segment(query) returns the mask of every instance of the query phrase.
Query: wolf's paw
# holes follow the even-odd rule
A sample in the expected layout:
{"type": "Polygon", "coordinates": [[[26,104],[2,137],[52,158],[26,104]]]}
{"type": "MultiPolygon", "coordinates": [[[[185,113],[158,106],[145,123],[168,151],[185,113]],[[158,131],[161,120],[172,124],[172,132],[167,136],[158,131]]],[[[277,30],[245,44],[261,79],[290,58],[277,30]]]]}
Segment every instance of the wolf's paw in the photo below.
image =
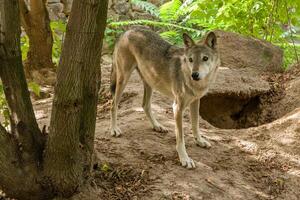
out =
{"type": "Polygon", "coordinates": [[[168,131],[168,129],[161,125],[155,125],[154,127],[153,125],[153,130],[160,133],[167,133],[168,131]]]}
{"type": "Polygon", "coordinates": [[[183,159],[180,159],[180,161],[183,167],[187,167],[185,168],[190,169],[196,168],[196,166],[194,162],[191,158],[187,157],[183,159]]]}
{"type": "Polygon", "coordinates": [[[111,136],[115,137],[119,137],[122,133],[120,129],[117,127],[113,127],[115,128],[111,128],[111,136]]]}
{"type": "Polygon", "coordinates": [[[211,146],[211,145],[204,137],[200,136],[199,138],[195,139],[197,145],[204,148],[210,148],[211,146]]]}

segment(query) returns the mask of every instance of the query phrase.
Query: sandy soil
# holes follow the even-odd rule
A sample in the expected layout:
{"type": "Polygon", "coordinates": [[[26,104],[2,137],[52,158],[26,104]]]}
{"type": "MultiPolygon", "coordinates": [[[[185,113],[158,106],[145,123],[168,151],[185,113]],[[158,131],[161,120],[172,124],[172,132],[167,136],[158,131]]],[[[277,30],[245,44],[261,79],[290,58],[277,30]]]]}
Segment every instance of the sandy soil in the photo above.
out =
{"type": "MultiPolygon", "coordinates": [[[[204,149],[195,145],[190,129],[188,111],[184,117],[184,125],[186,144],[188,153],[196,162],[197,168],[193,170],[188,170],[180,166],[175,147],[174,121],[171,107],[172,101],[155,92],[153,100],[153,109],[159,121],[169,128],[169,132],[164,134],[158,133],[153,131],[141,107],[143,88],[139,76],[135,72],[130,80],[120,105],[119,116],[119,126],[124,134],[118,138],[111,138],[109,127],[109,116],[110,96],[108,90],[109,86],[110,60],[104,61],[102,68],[102,88],[98,108],[95,144],[96,160],[94,178],[90,187],[80,193],[73,199],[149,199],[158,200],[177,199],[192,200],[267,199],[281,199],[296,200],[300,198],[300,109],[295,109],[300,105],[299,86],[295,87],[296,83],[300,82],[296,77],[286,78],[285,98],[267,107],[265,113],[278,108],[278,114],[280,118],[270,123],[256,127],[244,129],[222,129],[214,127],[202,119],[199,125],[204,136],[210,140],[213,145],[211,149],[204,149]]],[[[51,98],[35,101],[34,105],[40,125],[48,125],[51,106],[51,98]]]]}

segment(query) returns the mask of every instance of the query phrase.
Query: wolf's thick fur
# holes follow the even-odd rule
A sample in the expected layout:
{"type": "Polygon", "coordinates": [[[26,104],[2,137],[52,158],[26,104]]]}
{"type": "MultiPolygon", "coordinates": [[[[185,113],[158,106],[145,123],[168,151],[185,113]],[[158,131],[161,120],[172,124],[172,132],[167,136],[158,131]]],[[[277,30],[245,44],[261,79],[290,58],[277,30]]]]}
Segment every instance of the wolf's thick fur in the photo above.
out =
{"type": "Polygon", "coordinates": [[[144,83],[144,89],[143,108],[155,131],[162,132],[169,131],[159,123],[153,115],[151,109],[151,104],[152,88],[174,100],[173,108],[174,116],[176,123],[175,129],[176,135],[176,148],[182,165],[191,168],[195,167],[193,160],[189,157],[186,151],[182,123],[183,112],[187,106],[190,106],[190,113],[192,125],[192,132],[198,145],[204,147],[211,147],[210,143],[200,135],[199,127],[198,123],[200,98],[207,92],[210,84],[214,81],[220,61],[216,45],[216,35],[212,32],[208,34],[204,42],[196,43],[186,34],[182,35],[186,47],[180,48],[172,45],[165,41],[158,35],[152,31],[141,29],[133,29],[124,33],[120,38],[115,48],[113,58],[113,64],[111,78],[111,88],[113,96],[113,100],[111,110],[111,135],[118,136],[122,133],[117,126],[117,110],[121,97],[122,93],[133,70],[137,69],[144,83]]]}

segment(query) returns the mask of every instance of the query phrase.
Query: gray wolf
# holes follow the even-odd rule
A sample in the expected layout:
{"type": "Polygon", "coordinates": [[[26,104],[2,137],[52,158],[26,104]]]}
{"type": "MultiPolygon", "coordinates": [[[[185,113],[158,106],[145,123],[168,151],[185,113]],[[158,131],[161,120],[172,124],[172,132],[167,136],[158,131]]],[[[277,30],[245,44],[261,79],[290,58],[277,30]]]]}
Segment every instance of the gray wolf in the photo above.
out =
{"type": "Polygon", "coordinates": [[[183,112],[189,105],[192,128],[192,132],[197,145],[208,148],[212,145],[206,139],[201,136],[199,129],[199,110],[200,98],[206,94],[216,75],[217,69],[220,63],[217,47],[217,38],[213,31],[208,33],[204,40],[200,42],[193,41],[189,35],[183,34],[184,47],[179,47],[172,45],[164,40],[157,34],[149,30],[139,28],[126,31],[119,39],[115,47],[113,57],[113,63],[111,75],[111,89],[113,97],[111,108],[111,136],[119,136],[121,132],[117,125],[117,109],[123,91],[133,70],[137,70],[142,78],[144,86],[144,94],[142,106],[155,131],[160,132],[167,132],[168,130],[157,121],[152,112],[151,107],[151,98],[153,89],[154,89],[174,100],[173,107],[173,111],[175,120],[176,146],[180,161],[182,165],[188,168],[195,168],[195,163],[188,155],[186,151],[183,130],[183,112]]]}

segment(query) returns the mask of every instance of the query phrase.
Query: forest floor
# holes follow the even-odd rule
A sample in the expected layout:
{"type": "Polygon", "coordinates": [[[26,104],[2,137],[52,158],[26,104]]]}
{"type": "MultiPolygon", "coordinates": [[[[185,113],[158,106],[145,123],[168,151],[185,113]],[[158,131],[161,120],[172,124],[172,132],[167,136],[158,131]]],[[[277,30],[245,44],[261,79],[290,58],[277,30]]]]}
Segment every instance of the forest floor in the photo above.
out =
{"type": "MultiPolygon", "coordinates": [[[[164,200],[171,199],[194,200],[265,199],[280,199],[295,200],[300,199],[300,126],[300,102],[300,79],[295,76],[295,72],[282,75],[273,75],[273,82],[279,81],[284,87],[284,96],[276,103],[268,105],[271,110],[281,109],[278,119],[273,122],[250,128],[238,129],[222,129],[214,127],[201,118],[199,125],[203,135],[211,141],[213,148],[205,149],[196,146],[191,132],[188,111],[184,116],[184,127],[187,151],[190,156],[196,163],[196,169],[188,170],[181,166],[175,149],[175,142],[174,123],[171,100],[157,93],[154,93],[152,107],[159,121],[169,129],[168,133],[158,133],[153,131],[145,115],[141,106],[143,94],[143,85],[137,73],[134,72],[126,88],[120,105],[118,121],[123,134],[120,138],[114,138],[110,136],[110,119],[109,110],[111,99],[109,92],[110,61],[103,62],[102,69],[102,85],[98,108],[95,143],[96,161],[94,176],[91,187],[77,195],[74,199],[117,199],[121,200],[134,199],[143,199],[164,200]]],[[[48,125],[51,112],[52,97],[34,101],[34,105],[37,117],[41,126],[48,125]]]]}

